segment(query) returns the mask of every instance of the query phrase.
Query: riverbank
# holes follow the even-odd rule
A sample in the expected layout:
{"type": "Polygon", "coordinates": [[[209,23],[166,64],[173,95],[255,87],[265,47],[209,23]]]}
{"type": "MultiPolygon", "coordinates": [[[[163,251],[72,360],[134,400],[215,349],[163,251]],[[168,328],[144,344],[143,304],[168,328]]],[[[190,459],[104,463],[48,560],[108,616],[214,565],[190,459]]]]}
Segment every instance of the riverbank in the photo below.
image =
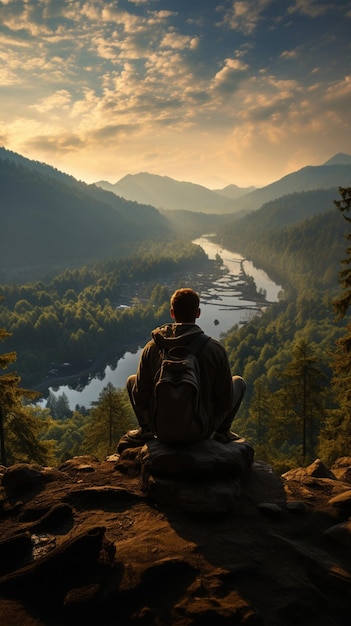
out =
{"type": "MultiPolygon", "coordinates": [[[[201,245],[210,259],[216,261],[211,273],[189,271],[186,276],[182,276],[181,283],[179,276],[168,276],[165,285],[170,293],[182,283],[195,287],[200,294],[201,304],[201,312],[200,325],[207,334],[219,340],[233,328],[249,322],[252,317],[263,312],[265,308],[275,302],[280,287],[276,285],[261,271],[251,265],[249,261],[241,256],[224,249],[203,237],[201,241],[201,245]],[[221,264],[218,257],[222,259],[221,264]]],[[[151,328],[135,340],[135,334],[129,338],[125,337],[123,343],[117,343],[100,353],[92,362],[80,364],[71,364],[58,374],[49,375],[33,388],[43,393],[44,399],[51,391],[57,395],[64,393],[68,398],[71,410],[77,405],[87,407],[98,400],[99,395],[109,382],[116,388],[124,388],[127,377],[136,371],[142,346],[150,339],[151,328]]],[[[140,301],[151,289],[144,284],[129,285],[129,290],[123,293],[125,305],[132,306],[134,298],[140,301]]],[[[170,322],[171,318],[160,321],[163,323],[170,322]]],[[[200,245],[198,240],[192,243],[200,245]]]]}
{"type": "MultiPolygon", "coordinates": [[[[119,342],[97,355],[94,360],[80,366],[76,364],[65,363],[60,366],[61,371],[59,375],[49,375],[37,385],[30,388],[43,394],[47,398],[50,389],[57,391],[60,387],[69,385],[71,389],[76,390],[84,389],[94,377],[103,376],[108,365],[114,369],[116,368],[119,360],[128,352],[135,353],[149,340],[149,336],[140,337],[136,342],[134,334],[130,341],[126,340],[123,344],[119,342]]],[[[206,306],[218,306],[218,300],[221,301],[220,308],[228,309],[228,311],[253,311],[257,313],[262,312],[263,307],[272,304],[266,301],[263,294],[257,294],[254,284],[245,282],[245,274],[243,273],[237,276],[239,282],[232,285],[239,300],[246,303],[236,305],[222,303],[221,298],[221,286],[216,286],[219,292],[217,303],[212,303],[210,295],[204,295],[203,300],[206,306]],[[248,304],[251,300],[252,304],[248,304]]],[[[229,276],[223,268],[222,273],[222,280],[229,276]]],[[[209,286],[206,285],[205,293],[208,293],[209,286]]],[[[227,286],[223,291],[229,290],[227,286]]]]}

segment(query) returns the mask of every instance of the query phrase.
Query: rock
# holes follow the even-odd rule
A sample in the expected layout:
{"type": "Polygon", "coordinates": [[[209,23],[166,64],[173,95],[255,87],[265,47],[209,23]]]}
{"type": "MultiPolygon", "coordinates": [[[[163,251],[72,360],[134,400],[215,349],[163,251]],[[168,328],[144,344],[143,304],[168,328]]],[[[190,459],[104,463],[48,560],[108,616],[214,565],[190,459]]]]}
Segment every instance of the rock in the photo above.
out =
{"type": "Polygon", "coordinates": [[[351,457],[341,457],[335,462],[331,468],[331,470],[337,479],[344,482],[351,483],[351,457]]]}
{"type": "Polygon", "coordinates": [[[346,516],[351,515],[351,489],[333,497],[329,500],[329,504],[339,510],[340,513],[346,516]]]}
{"type": "Polygon", "coordinates": [[[66,461],[58,467],[62,471],[75,470],[79,472],[94,472],[94,464],[99,464],[99,459],[93,455],[86,455],[82,456],[75,457],[66,461]]]}
{"type": "Polygon", "coordinates": [[[250,469],[254,455],[253,449],[247,442],[241,443],[232,442],[228,444],[223,444],[211,439],[208,439],[198,443],[186,445],[172,446],[160,443],[156,440],[148,442],[141,450],[140,461],[143,474],[164,477],[188,481],[203,481],[225,479],[240,478],[250,469]]]}
{"type": "Polygon", "coordinates": [[[250,470],[254,454],[252,447],[245,442],[241,443],[233,442],[229,444],[223,444],[210,439],[194,444],[173,446],[161,443],[156,440],[145,443],[140,453],[140,459],[143,489],[155,502],[175,506],[184,511],[213,517],[224,514],[234,509],[241,491],[241,482],[243,478],[250,470]]]}
{"type": "Polygon", "coordinates": [[[307,476],[318,478],[323,478],[334,479],[336,478],[333,472],[328,469],[325,465],[320,459],[316,459],[313,463],[306,467],[299,468],[292,470],[290,470],[282,475],[282,478],[289,480],[303,480],[307,476]]]}
{"type": "Polygon", "coordinates": [[[351,520],[346,521],[348,522],[338,524],[333,526],[325,531],[325,536],[341,545],[348,549],[351,547],[351,520]]]}
{"type": "Polygon", "coordinates": [[[91,567],[96,564],[102,548],[105,528],[99,527],[93,527],[78,534],[47,554],[42,558],[12,573],[0,578],[0,594],[11,595],[15,594],[20,597],[33,600],[33,595],[44,604],[56,601],[58,597],[63,599],[67,589],[71,588],[76,582],[85,580],[91,567]]]}
{"type": "MultiPolygon", "coordinates": [[[[124,626],[175,626],[226,625],[294,626],[298,624],[325,626],[349,624],[351,583],[350,526],[347,513],[350,499],[350,485],[337,478],[319,478],[309,475],[304,467],[290,480],[277,475],[268,464],[256,459],[248,466],[244,456],[244,472],[227,478],[227,468],[219,479],[208,473],[205,480],[188,481],[175,475],[167,460],[165,475],[149,476],[149,487],[163,493],[155,499],[144,492],[141,476],[141,458],[147,451],[140,448],[132,452],[126,450],[116,462],[77,458],[60,470],[37,468],[43,478],[18,492],[1,487],[2,504],[0,515],[0,626],[67,626],[120,624],[124,626]],[[49,533],[33,532],[42,521],[56,521],[49,533]],[[208,511],[212,508],[226,512],[212,518],[208,511]],[[90,464],[94,471],[79,471],[79,465],[90,464]],[[182,493],[188,489],[186,508],[182,504],[182,493]],[[197,506],[187,512],[192,497],[197,506]]],[[[348,471],[344,460],[338,467],[348,471]]]]}
{"type": "Polygon", "coordinates": [[[119,454],[115,453],[110,455],[105,458],[105,461],[112,462],[117,462],[119,459],[119,454]]]}
{"type": "Polygon", "coordinates": [[[306,514],[308,510],[308,508],[304,502],[300,501],[292,501],[287,503],[286,507],[288,511],[294,514],[306,514]]]}
{"type": "Polygon", "coordinates": [[[107,486],[103,485],[83,488],[74,488],[64,497],[65,501],[73,505],[77,508],[93,509],[94,508],[102,508],[109,509],[123,506],[124,508],[140,500],[140,496],[134,494],[127,489],[120,487],[107,486]]]}
{"type": "Polygon", "coordinates": [[[258,509],[264,514],[270,518],[273,519],[280,518],[284,516],[285,512],[283,508],[277,504],[273,503],[272,503],[263,502],[258,505],[258,509]]]}
{"type": "Polygon", "coordinates": [[[284,484],[282,478],[275,473],[270,465],[261,461],[254,461],[251,466],[250,472],[245,477],[243,481],[243,491],[246,497],[252,504],[256,506],[261,503],[266,502],[274,503],[281,507],[285,507],[286,503],[286,497],[284,489],[284,484]]]}
{"type": "Polygon", "coordinates": [[[126,448],[119,456],[116,466],[121,473],[131,476],[140,476],[141,469],[140,462],[140,457],[141,447],[134,448],[126,448]]]}
{"type": "Polygon", "coordinates": [[[208,518],[213,518],[220,517],[238,507],[238,499],[242,491],[240,480],[230,479],[225,481],[197,482],[168,480],[164,478],[149,476],[144,487],[149,497],[159,505],[168,505],[176,508],[181,511],[208,518]]]}
{"type": "Polygon", "coordinates": [[[29,533],[21,533],[0,541],[0,576],[17,569],[23,565],[30,557],[32,553],[32,541],[29,533]]]}
{"type": "Polygon", "coordinates": [[[62,526],[66,526],[69,528],[71,528],[73,520],[73,511],[71,507],[67,504],[62,503],[53,506],[31,527],[31,531],[40,532],[46,532],[61,528],[62,526]]]}
{"type": "Polygon", "coordinates": [[[45,475],[42,468],[34,465],[22,463],[14,465],[6,469],[2,479],[2,486],[7,490],[20,491],[39,486],[45,481],[45,475]]]}

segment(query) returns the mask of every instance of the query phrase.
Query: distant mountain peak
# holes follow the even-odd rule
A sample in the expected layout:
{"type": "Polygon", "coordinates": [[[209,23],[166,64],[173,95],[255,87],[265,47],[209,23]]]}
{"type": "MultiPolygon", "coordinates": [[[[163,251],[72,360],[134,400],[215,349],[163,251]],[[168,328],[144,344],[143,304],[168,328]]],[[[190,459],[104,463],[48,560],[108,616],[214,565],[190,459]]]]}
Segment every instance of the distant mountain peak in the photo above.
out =
{"type": "Polygon", "coordinates": [[[158,209],[171,210],[183,210],[192,212],[213,213],[227,213],[232,212],[232,198],[215,192],[201,185],[195,183],[183,181],[178,181],[165,175],[152,174],[145,172],[141,172],[136,174],[128,174],[113,185],[112,184],[100,181],[97,185],[101,186],[103,189],[107,189],[128,200],[151,205],[158,209]]]}
{"type": "Polygon", "coordinates": [[[323,164],[324,166],[337,165],[351,165],[351,155],[349,155],[345,153],[340,152],[335,155],[323,164]]]}

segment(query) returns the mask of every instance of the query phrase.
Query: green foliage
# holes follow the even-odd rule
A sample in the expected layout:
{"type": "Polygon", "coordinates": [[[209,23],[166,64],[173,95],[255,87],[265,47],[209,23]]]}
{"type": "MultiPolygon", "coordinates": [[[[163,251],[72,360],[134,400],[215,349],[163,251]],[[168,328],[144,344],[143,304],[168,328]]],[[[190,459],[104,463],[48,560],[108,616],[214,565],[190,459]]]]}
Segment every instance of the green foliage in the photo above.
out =
{"type": "Polygon", "coordinates": [[[256,442],[262,458],[273,464],[278,464],[282,461],[283,451],[285,456],[290,459],[289,463],[295,465],[312,461],[317,453],[319,432],[323,425],[326,414],[326,389],[328,380],[323,370],[323,363],[317,346],[308,343],[303,339],[298,339],[292,346],[286,365],[279,369],[274,368],[271,380],[263,376],[253,383],[254,391],[246,427],[246,436],[251,440],[256,442]]]}
{"type": "MultiPolygon", "coordinates": [[[[347,243],[346,256],[341,262],[342,268],[339,274],[339,280],[342,290],[338,297],[332,302],[338,319],[345,319],[346,326],[342,335],[337,339],[335,348],[332,354],[333,377],[332,381],[335,395],[338,403],[338,408],[331,412],[329,419],[321,435],[320,450],[330,461],[334,461],[338,456],[342,456],[349,452],[351,445],[351,324],[346,318],[350,310],[351,302],[351,231],[344,235],[347,243]]],[[[351,188],[339,188],[341,200],[335,201],[335,205],[342,214],[345,221],[350,224],[351,218],[347,214],[351,209],[351,188]]]]}
{"type": "Polygon", "coordinates": [[[59,176],[50,168],[37,167],[24,159],[15,161],[10,152],[7,159],[0,158],[0,184],[2,196],[0,214],[2,227],[0,231],[0,264],[2,271],[29,266],[35,270],[35,266],[61,266],[63,255],[65,266],[74,267],[89,260],[105,258],[111,255],[125,254],[127,242],[133,242],[148,238],[154,239],[171,235],[171,227],[165,218],[153,207],[127,201],[94,185],[88,185],[63,175],[59,176]],[[7,233],[16,233],[15,238],[9,237],[7,233]]]}
{"type": "MultiPolygon", "coordinates": [[[[45,425],[38,419],[34,409],[24,406],[24,400],[35,400],[39,394],[19,387],[20,377],[13,372],[7,372],[0,376],[0,461],[3,465],[12,464],[16,462],[29,462],[34,461],[45,464],[52,458],[52,447],[39,442],[39,436],[45,425]]],[[[0,355],[0,368],[5,371],[16,359],[16,354],[13,352],[0,355]]],[[[4,329],[0,327],[0,340],[9,337],[9,333],[4,329]]]]}
{"type": "MultiPolygon", "coordinates": [[[[247,390],[242,407],[233,427],[249,439],[255,447],[257,455],[283,470],[311,459],[315,453],[330,460],[333,444],[325,438],[333,432],[331,416],[337,414],[337,400],[331,387],[332,373],[331,353],[345,333],[345,320],[335,320],[332,303],[337,289],[337,269],[340,263],[344,230],[334,209],[297,224],[256,237],[257,227],[252,220],[251,235],[243,235],[239,224],[232,242],[229,233],[221,234],[221,244],[248,256],[260,267],[264,268],[284,289],[281,300],[244,326],[229,333],[223,340],[229,355],[233,373],[241,374],[247,382],[247,390]],[[288,383],[295,368],[292,359],[299,344],[312,351],[316,376],[310,386],[310,401],[303,403],[303,395],[293,406],[288,383]],[[279,374],[284,372],[287,376],[282,380],[279,374]]],[[[339,436],[334,452],[348,454],[351,440],[344,433],[344,444],[339,436]]],[[[344,399],[351,385],[344,381],[344,399]]]]}
{"type": "Polygon", "coordinates": [[[101,459],[115,452],[117,444],[120,438],[127,430],[135,428],[137,424],[126,390],[118,390],[109,382],[101,393],[92,409],[77,409],[73,411],[67,410],[70,415],[65,414],[58,418],[56,412],[61,400],[66,406],[65,393],[58,397],[51,393],[44,409],[37,406],[35,410],[45,425],[40,435],[40,443],[52,450],[51,464],[57,465],[72,457],[87,454],[92,454],[101,459]]]}
{"type": "Polygon", "coordinates": [[[117,443],[121,436],[128,430],[136,426],[136,420],[130,404],[127,392],[115,389],[111,383],[109,383],[100,393],[97,405],[90,411],[89,418],[85,431],[84,448],[86,453],[91,453],[102,459],[108,455],[115,452],[117,443]]]}
{"type": "Polygon", "coordinates": [[[42,409],[42,412],[47,415],[47,427],[42,433],[42,441],[51,443],[54,447],[55,453],[55,459],[52,464],[58,464],[70,458],[80,455],[84,453],[83,443],[85,435],[85,430],[87,423],[87,415],[76,411],[71,412],[71,417],[62,420],[52,419],[48,409],[42,409]]]}
{"type": "Polygon", "coordinates": [[[54,420],[64,420],[69,419],[72,415],[72,411],[70,410],[67,395],[64,393],[60,394],[57,398],[52,391],[49,391],[49,396],[46,402],[46,408],[49,410],[50,414],[54,420]]]}
{"type": "Polygon", "coordinates": [[[40,282],[20,286],[6,285],[0,287],[0,293],[4,298],[4,304],[0,312],[0,321],[12,334],[9,346],[18,353],[18,369],[27,384],[35,384],[51,370],[66,361],[82,367],[103,352],[126,342],[142,341],[149,335],[150,329],[162,321],[169,304],[171,289],[177,285],[181,277],[194,275],[201,270],[211,280],[212,273],[217,271],[214,262],[210,262],[201,248],[184,241],[163,242],[156,243],[144,242],[140,247],[138,255],[123,259],[112,259],[73,270],[67,270],[56,276],[47,284],[40,282]]]}
{"type": "MultiPolygon", "coordinates": [[[[244,237],[239,228],[221,233],[221,243],[231,249],[246,255],[284,287],[280,300],[244,326],[234,328],[222,340],[228,352],[233,373],[243,375],[247,383],[247,393],[233,428],[254,444],[257,456],[282,471],[311,460],[316,453],[327,462],[347,453],[350,447],[351,417],[350,376],[351,332],[344,315],[335,320],[332,303],[337,289],[336,284],[344,234],[343,221],[336,218],[335,210],[323,212],[297,224],[284,225],[280,230],[267,228],[260,231],[258,222],[244,237]],[[336,344],[337,348],[334,365],[329,357],[336,344]],[[331,386],[332,376],[337,394],[333,394],[331,386]]],[[[12,350],[18,350],[21,371],[46,372],[52,361],[89,359],[110,347],[148,336],[151,328],[163,319],[169,304],[169,295],[182,276],[183,282],[190,266],[196,273],[202,272],[211,283],[216,262],[209,262],[200,248],[183,242],[149,244],[140,245],[138,256],[127,259],[111,260],[60,273],[51,282],[2,287],[0,291],[7,299],[0,320],[14,335],[9,339],[12,350]]],[[[119,436],[137,424],[125,393],[108,388],[101,394],[98,404],[85,415],[81,411],[70,412],[64,398],[51,404],[52,415],[43,440],[56,446],[56,458],[64,459],[75,454],[90,452],[102,458],[114,451],[119,436]]],[[[345,314],[349,304],[350,280],[349,250],[342,279],[344,289],[341,307],[345,314]]],[[[349,210],[350,194],[342,197],[344,213],[349,210]]]]}

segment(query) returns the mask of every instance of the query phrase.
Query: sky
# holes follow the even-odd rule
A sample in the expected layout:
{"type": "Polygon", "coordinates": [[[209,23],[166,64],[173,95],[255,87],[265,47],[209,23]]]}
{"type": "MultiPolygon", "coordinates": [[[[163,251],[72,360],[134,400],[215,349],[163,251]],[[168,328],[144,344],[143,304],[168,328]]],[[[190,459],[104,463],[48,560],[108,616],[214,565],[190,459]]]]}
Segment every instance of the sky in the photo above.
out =
{"type": "Polygon", "coordinates": [[[266,185],[307,165],[320,165],[339,152],[351,153],[351,0],[0,0],[0,145],[31,159],[46,163],[87,183],[105,180],[114,183],[126,175],[146,172],[200,184],[213,189],[235,184],[241,187],[266,185]]]}

